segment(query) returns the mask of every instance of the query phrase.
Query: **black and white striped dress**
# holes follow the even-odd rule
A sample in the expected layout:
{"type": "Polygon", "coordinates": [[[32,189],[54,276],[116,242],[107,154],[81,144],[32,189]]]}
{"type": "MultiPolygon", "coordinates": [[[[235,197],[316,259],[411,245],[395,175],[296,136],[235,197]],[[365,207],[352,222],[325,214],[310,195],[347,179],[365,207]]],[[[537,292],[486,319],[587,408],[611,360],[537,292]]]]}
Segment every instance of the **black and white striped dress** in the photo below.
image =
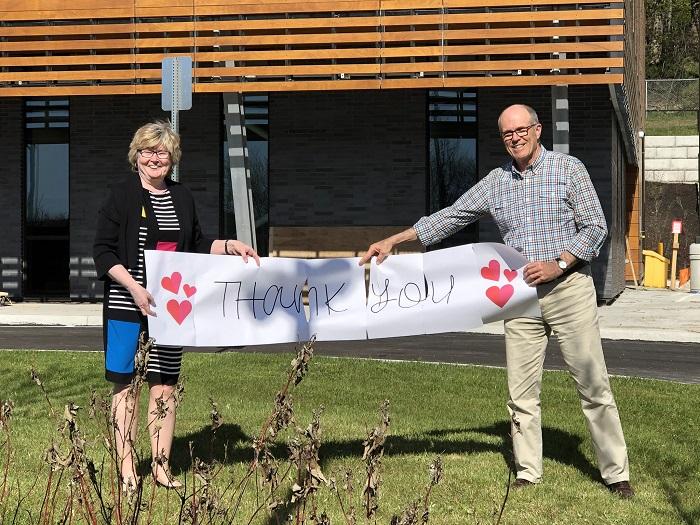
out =
{"type": "MultiPolygon", "coordinates": [[[[136,267],[127,269],[135,280],[142,286],[146,285],[144,254],[144,249],[158,249],[163,245],[175,246],[177,242],[180,226],[175,207],[169,189],[159,194],[144,190],[149,206],[143,206],[139,231],[138,260],[136,267]],[[152,211],[157,227],[149,230],[147,214],[152,211]]],[[[149,381],[172,383],[176,381],[180,372],[183,348],[155,344],[151,350],[147,370],[147,377],[149,381]]],[[[108,294],[108,317],[129,320],[138,318],[145,328],[145,322],[130,293],[122,285],[111,281],[108,294]]]]}

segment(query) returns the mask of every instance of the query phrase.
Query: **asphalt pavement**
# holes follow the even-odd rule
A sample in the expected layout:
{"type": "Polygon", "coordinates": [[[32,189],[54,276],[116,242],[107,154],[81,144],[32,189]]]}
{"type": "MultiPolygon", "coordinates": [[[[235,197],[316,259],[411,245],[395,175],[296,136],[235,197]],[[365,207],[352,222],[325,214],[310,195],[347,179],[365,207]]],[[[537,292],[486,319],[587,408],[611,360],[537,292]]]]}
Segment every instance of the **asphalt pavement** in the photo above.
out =
{"type": "MultiPolygon", "coordinates": [[[[408,361],[434,362],[505,367],[505,347],[503,335],[479,333],[447,333],[434,335],[352,341],[316,342],[315,347],[316,354],[326,356],[408,361]]],[[[700,352],[697,343],[659,341],[619,340],[603,339],[603,346],[609,373],[616,375],[660,379],[700,385],[700,352]]],[[[100,327],[16,326],[0,326],[0,349],[78,350],[85,351],[102,351],[102,331],[100,327]]],[[[211,347],[185,348],[186,352],[249,352],[278,353],[293,352],[295,344],[274,344],[246,347],[215,348],[211,347]]],[[[545,369],[562,371],[566,368],[554,336],[548,346],[545,362],[545,369]]]]}
{"type": "MultiPolygon", "coordinates": [[[[600,327],[608,369],[611,374],[668,380],[700,385],[700,294],[659,289],[627,288],[613,303],[599,306],[600,327]]],[[[435,335],[353,341],[316,342],[316,353],[327,356],[451,363],[470,365],[505,366],[503,323],[493,323],[467,333],[448,333],[435,335]]],[[[0,308],[0,349],[78,350],[102,351],[101,305],[92,303],[39,303],[26,302],[0,308]]],[[[207,352],[293,352],[294,344],[276,344],[251,347],[219,348],[186,348],[186,351],[207,352]]],[[[545,363],[545,369],[566,369],[554,336],[548,348],[545,363]]]]}

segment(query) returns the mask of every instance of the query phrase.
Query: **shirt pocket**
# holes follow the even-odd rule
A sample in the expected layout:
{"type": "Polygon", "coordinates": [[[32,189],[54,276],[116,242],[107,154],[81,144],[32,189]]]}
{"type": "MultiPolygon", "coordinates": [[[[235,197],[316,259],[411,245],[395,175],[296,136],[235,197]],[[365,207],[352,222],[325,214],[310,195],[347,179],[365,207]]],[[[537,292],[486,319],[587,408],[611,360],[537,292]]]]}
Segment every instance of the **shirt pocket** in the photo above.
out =
{"type": "Polygon", "coordinates": [[[562,184],[558,184],[542,188],[539,193],[539,202],[540,212],[544,217],[555,218],[560,217],[570,211],[567,198],[566,185],[562,184]]]}

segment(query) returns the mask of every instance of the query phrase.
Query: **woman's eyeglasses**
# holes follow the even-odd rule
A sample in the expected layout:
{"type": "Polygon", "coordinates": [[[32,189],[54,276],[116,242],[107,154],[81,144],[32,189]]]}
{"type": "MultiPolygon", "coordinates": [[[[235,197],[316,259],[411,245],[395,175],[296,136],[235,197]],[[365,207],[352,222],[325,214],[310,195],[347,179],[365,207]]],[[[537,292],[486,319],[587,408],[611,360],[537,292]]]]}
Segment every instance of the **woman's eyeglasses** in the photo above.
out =
{"type": "Polygon", "coordinates": [[[149,159],[156,155],[158,159],[164,160],[170,157],[170,152],[166,151],[154,151],[146,149],[147,150],[139,150],[139,152],[145,159],[149,159]]]}

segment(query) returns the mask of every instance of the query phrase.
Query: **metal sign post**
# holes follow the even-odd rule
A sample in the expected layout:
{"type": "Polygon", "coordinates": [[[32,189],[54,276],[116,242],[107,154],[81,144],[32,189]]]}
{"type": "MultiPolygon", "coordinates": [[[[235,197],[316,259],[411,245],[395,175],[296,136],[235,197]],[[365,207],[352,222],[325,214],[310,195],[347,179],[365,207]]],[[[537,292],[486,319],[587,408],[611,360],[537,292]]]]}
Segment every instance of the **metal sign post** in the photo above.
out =
{"type": "MultiPolygon", "coordinates": [[[[180,57],[165,58],[162,62],[162,97],[161,104],[164,111],[171,110],[171,125],[173,130],[177,133],[179,132],[179,125],[178,112],[181,110],[189,110],[192,106],[192,58],[188,56],[178,56],[180,57]]],[[[179,180],[178,166],[174,166],[171,175],[172,180],[177,181],[179,180]]]]}

